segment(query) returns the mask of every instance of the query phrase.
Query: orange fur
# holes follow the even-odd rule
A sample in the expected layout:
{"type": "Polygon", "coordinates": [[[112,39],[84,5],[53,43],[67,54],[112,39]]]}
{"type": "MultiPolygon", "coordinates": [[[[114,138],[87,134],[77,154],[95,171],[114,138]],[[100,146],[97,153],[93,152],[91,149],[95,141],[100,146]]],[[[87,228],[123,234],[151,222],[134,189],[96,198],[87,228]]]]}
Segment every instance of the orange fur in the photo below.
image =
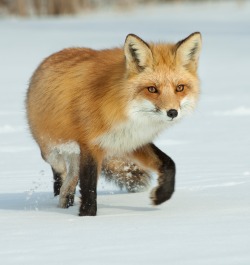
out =
{"type": "Polygon", "coordinates": [[[119,80],[124,80],[124,64],[122,50],[120,49],[101,51],[96,51],[88,49],[66,49],[51,56],[43,61],[34,74],[31,80],[27,98],[27,108],[28,118],[31,130],[34,137],[42,149],[46,146],[48,140],[53,142],[75,140],[81,143],[86,144],[103,132],[108,130],[112,123],[117,122],[123,119],[123,110],[125,102],[121,103],[121,99],[127,96],[125,91],[119,89],[119,80]],[[113,116],[110,122],[110,116],[113,116]]]}
{"type": "Polygon", "coordinates": [[[168,109],[173,108],[178,108],[181,100],[187,92],[177,94],[174,89],[178,83],[185,83],[188,87],[193,86],[191,92],[197,98],[199,85],[196,73],[191,73],[182,69],[181,65],[175,56],[175,44],[152,44],[151,47],[154,58],[154,64],[153,68],[139,75],[136,73],[126,79],[126,70],[124,54],[121,48],[97,51],[83,48],[78,48],[66,49],[52,55],[43,61],[34,74],[31,80],[27,97],[27,109],[29,124],[34,137],[42,149],[45,148],[48,140],[53,142],[75,140],[87,146],[93,139],[106,132],[117,123],[118,124],[126,119],[126,115],[124,112],[129,101],[131,101],[135,95],[135,91],[139,90],[139,97],[146,98],[155,103],[160,108],[168,109]],[[161,91],[161,95],[150,94],[145,88],[152,85],[157,87],[161,91]]]}
{"type": "MultiPolygon", "coordinates": [[[[138,160],[144,167],[156,170],[160,174],[161,159],[155,155],[156,151],[148,145],[163,128],[162,124],[163,114],[172,109],[178,110],[182,108],[183,99],[188,99],[193,107],[197,101],[199,92],[199,81],[197,75],[197,65],[200,48],[200,33],[195,33],[177,44],[159,43],[153,43],[147,44],[135,35],[131,34],[127,36],[124,48],[118,48],[103,50],[94,50],[86,48],[74,48],[66,49],[51,55],[41,63],[31,78],[26,101],[28,122],[33,136],[37,142],[44,158],[48,161],[51,150],[54,146],[70,142],[75,142],[79,145],[81,156],[80,163],[89,152],[97,162],[99,171],[104,157],[108,155],[126,155],[138,160]],[[147,121],[136,128],[137,118],[139,123],[147,116],[147,109],[152,105],[156,109],[150,112],[162,112],[158,122],[148,116],[147,121]],[[133,137],[140,131],[147,128],[153,131],[140,142],[141,136],[133,137]],[[126,142],[130,137],[134,146],[126,148],[126,142]],[[157,88],[157,93],[150,93],[149,87],[157,88]],[[183,85],[184,90],[180,92],[176,90],[179,85],[183,85]],[[137,112],[142,112],[142,109],[145,113],[135,119],[137,112]],[[113,144],[113,139],[116,144],[116,150],[113,144]],[[156,130],[151,129],[158,126],[160,127],[156,130]]],[[[57,155],[61,156],[59,150],[57,155]]]]}

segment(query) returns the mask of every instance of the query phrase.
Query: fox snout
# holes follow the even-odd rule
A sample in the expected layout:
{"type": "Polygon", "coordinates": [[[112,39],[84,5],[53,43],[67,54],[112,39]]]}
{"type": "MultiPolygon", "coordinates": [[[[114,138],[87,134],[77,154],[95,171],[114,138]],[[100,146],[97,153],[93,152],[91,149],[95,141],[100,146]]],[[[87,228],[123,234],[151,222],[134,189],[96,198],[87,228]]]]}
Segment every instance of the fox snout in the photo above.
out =
{"type": "Polygon", "coordinates": [[[175,109],[171,109],[167,111],[167,116],[173,119],[177,117],[178,115],[178,111],[175,109]]]}

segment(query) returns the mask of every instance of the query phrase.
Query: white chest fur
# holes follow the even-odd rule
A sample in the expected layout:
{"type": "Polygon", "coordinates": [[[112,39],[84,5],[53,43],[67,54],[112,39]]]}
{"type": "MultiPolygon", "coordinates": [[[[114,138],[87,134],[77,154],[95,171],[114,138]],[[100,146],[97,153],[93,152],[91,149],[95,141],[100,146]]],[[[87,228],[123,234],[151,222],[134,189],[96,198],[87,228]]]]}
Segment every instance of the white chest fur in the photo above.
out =
{"type": "Polygon", "coordinates": [[[163,113],[156,110],[154,105],[148,101],[144,101],[139,103],[132,103],[128,110],[128,118],[126,121],[115,126],[108,132],[101,136],[95,140],[95,144],[99,145],[113,155],[117,155],[127,153],[133,151],[139,147],[151,142],[157,135],[161,131],[173,122],[168,119],[166,113],[163,113]]]}

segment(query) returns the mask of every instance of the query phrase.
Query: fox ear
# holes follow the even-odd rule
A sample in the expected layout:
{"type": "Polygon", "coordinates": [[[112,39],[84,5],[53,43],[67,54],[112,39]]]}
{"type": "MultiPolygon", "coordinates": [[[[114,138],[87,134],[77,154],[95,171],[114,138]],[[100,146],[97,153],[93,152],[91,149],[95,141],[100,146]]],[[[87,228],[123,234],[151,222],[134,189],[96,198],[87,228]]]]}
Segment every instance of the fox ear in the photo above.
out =
{"type": "Polygon", "coordinates": [[[151,50],[148,44],[142,40],[142,39],[137,36],[133,34],[129,34],[126,38],[124,46],[124,52],[126,60],[126,65],[128,70],[134,72],[142,72],[145,68],[150,67],[152,67],[153,62],[153,58],[151,50]]]}
{"type": "Polygon", "coordinates": [[[178,60],[180,60],[183,65],[183,66],[192,71],[196,71],[197,70],[198,62],[202,44],[201,43],[201,35],[199,32],[195,32],[183,40],[179,41],[176,45],[176,53],[178,60]]]}

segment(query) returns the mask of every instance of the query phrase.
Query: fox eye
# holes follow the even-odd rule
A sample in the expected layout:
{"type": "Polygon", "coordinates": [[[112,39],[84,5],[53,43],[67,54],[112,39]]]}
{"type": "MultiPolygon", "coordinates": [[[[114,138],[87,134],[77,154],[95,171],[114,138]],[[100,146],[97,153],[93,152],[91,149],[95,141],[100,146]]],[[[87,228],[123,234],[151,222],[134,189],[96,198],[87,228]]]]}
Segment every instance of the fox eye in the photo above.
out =
{"type": "Polygon", "coordinates": [[[150,93],[156,93],[159,91],[155,88],[157,87],[151,86],[147,87],[147,88],[150,93]]]}
{"type": "Polygon", "coordinates": [[[177,93],[178,92],[182,92],[183,91],[185,86],[181,84],[182,85],[178,85],[176,88],[177,93]]]}

